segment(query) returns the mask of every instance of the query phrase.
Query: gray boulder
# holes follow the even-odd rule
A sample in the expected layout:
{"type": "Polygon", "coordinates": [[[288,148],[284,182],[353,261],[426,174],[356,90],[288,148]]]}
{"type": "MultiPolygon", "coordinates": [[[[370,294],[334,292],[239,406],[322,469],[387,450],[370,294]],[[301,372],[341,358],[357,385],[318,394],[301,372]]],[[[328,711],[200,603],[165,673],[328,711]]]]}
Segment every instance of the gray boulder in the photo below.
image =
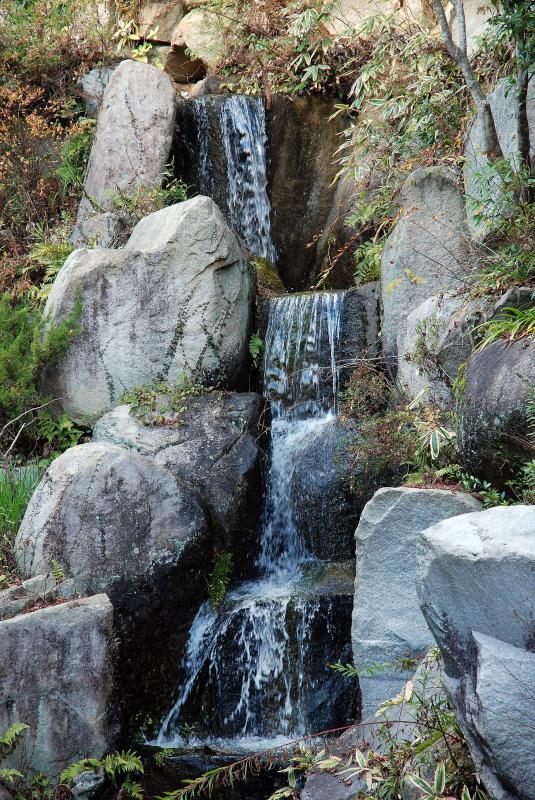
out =
{"type": "Polygon", "coordinates": [[[477,668],[471,705],[466,704],[473,750],[477,743],[484,742],[486,759],[477,761],[484,774],[488,785],[495,797],[504,797],[502,786],[508,791],[514,786],[514,795],[526,800],[532,800],[535,796],[535,760],[533,756],[533,732],[535,728],[535,653],[511,645],[474,631],[472,635],[477,649],[477,668]]]}
{"type": "MultiPolygon", "coordinates": [[[[493,179],[488,173],[489,160],[485,153],[481,119],[477,116],[469,130],[464,149],[464,179],[466,195],[473,202],[468,202],[467,207],[468,224],[472,235],[480,240],[492,232],[494,218],[503,220],[503,214],[511,210],[503,196],[499,179],[493,179]],[[485,197],[495,198],[488,211],[488,219],[476,220],[472,208],[479,205],[480,200],[485,197]]],[[[509,78],[503,78],[497,84],[494,90],[487,96],[493,113],[497,133],[504,157],[518,163],[518,133],[517,129],[518,103],[516,87],[509,78]]],[[[535,81],[531,80],[528,91],[528,120],[531,142],[535,141],[535,81]]]]}
{"type": "MultiPolygon", "coordinates": [[[[356,569],[352,635],[354,662],[357,666],[389,663],[404,657],[416,658],[432,644],[432,637],[420,610],[416,589],[416,555],[418,539],[421,531],[441,520],[461,514],[480,511],[482,505],[469,495],[459,492],[401,487],[379,489],[363,510],[356,533],[356,569]]],[[[391,667],[372,676],[360,678],[364,717],[372,715],[380,704],[400,691],[410,674],[391,667]]]]}
{"type": "Polygon", "coordinates": [[[96,118],[100,109],[105,90],[116,67],[99,67],[91,70],[81,76],[77,82],[80,87],[86,116],[96,118]]]}
{"type": "Polygon", "coordinates": [[[533,800],[535,781],[532,743],[534,662],[533,655],[535,605],[535,506],[496,507],[477,514],[463,515],[443,521],[423,532],[419,543],[417,585],[421,609],[441,650],[444,662],[444,683],[470,747],[471,753],[486,788],[493,800],[533,800]]]}
{"type": "Polygon", "coordinates": [[[526,406],[531,388],[535,383],[535,344],[531,338],[509,342],[499,340],[474,353],[468,362],[464,374],[464,387],[459,406],[459,441],[462,463],[471,472],[499,485],[515,474],[515,465],[533,457],[530,445],[526,440],[528,429],[526,406]]]}
{"type": "Polygon", "coordinates": [[[202,508],[195,494],[179,482],[168,470],[137,452],[106,442],[96,442],[71,448],[51,464],[32,497],[17,536],[15,547],[19,566],[24,577],[46,573],[54,558],[69,579],[86,592],[106,591],[113,603],[119,644],[118,670],[125,712],[125,730],[128,735],[137,733],[141,722],[149,715],[156,720],[171,704],[179,676],[180,660],[176,655],[184,647],[191,621],[204,595],[213,549],[213,539],[202,508]]]}
{"type": "Polygon", "coordinates": [[[73,579],[69,579],[58,582],[52,573],[33,577],[12,586],[0,592],[0,620],[12,617],[18,614],[32,610],[35,606],[50,603],[61,599],[66,600],[73,599],[80,591],[84,591],[84,586],[73,579]]]}
{"type": "Polygon", "coordinates": [[[93,422],[117,403],[125,390],[135,385],[164,381],[175,381],[185,373],[199,381],[225,381],[231,385],[237,382],[246,357],[252,294],[252,273],[238,239],[226,224],[216,205],[209,198],[197,197],[149,215],[137,224],[124,250],[78,249],[67,259],[54,284],[45,309],[52,322],[58,322],[71,312],[77,297],[82,297],[81,334],[75,337],[63,358],[44,374],[45,390],[59,399],[63,408],[74,420],[93,422]]]}
{"type": "Polygon", "coordinates": [[[411,400],[424,391],[424,400],[444,408],[451,408],[454,401],[452,388],[460,366],[469,358],[475,343],[474,328],[486,319],[485,309],[489,302],[482,299],[471,300],[460,294],[444,294],[432,295],[419,305],[407,316],[404,328],[397,338],[398,356],[398,368],[397,379],[405,395],[411,400]]]}
{"type": "Polygon", "coordinates": [[[183,486],[179,486],[170,472],[137,453],[107,442],[80,445],[68,450],[50,465],[32,497],[16,538],[15,551],[19,567],[25,578],[46,573],[53,559],[60,564],[66,576],[78,578],[92,576],[98,586],[107,589],[118,578],[134,580],[154,571],[157,566],[178,562],[185,551],[201,542],[207,531],[204,515],[193,493],[183,486]]]}
{"type": "Polygon", "coordinates": [[[130,406],[122,405],[100,419],[94,429],[93,440],[110,442],[137,451],[168,470],[179,480],[190,487],[204,499],[214,520],[227,533],[246,524],[252,525],[255,514],[247,521],[246,514],[252,478],[258,466],[257,426],[262,406],[260,395],[253,393],[238,394],[214,392],[185,400],[186,410],[179,415],[172,412],[165,412],[165,424],[150,424],[150,420],[141,420],[130,413],[130,406]]]}
{"type": "Polygon", "coordinates": [[[401,198],[403,212],[387,241],[382,255],[381,286],[383,316],[382,323],[383,351],[392,374],[397,371],[397,338],[405,333],[408,314],[423,301],[436,293],[459,287],[465,274],[470,253],[462,190],[453,172],[441,167],[419,168],[409,176],[403,186],[401,198]]]}
{"type": "Polygon", "coordinates": [[[112,656],[113,638],[113,610],[107,595],[99,595],[46,608],[0,622],[0,650],[4,669],[0,670],[0,731],[17,721],[31,726],[24,736],[24,747],[18,748],[9,759],[10,766],[38,771],[54,777],[71,763],[85,757],[101,758],[113,745],[114,732],[110,722],[110,714],[113,672],[112,656]]]}
{"type": "MultiPolygon", "coordinates": [[[[77,244],[90,240],[99,232],[92,228],[91,215],[115,211],[117,196],[129,198],[139,192],[150,191],[160,186],[171,149],[176,109],[176,95],[170,76],[152,66],[129,60],[121,62],[107,82],[97,123],[97,130],[88,165],[73,240],[77,244]]],[[[101,239],[98,243],[104,245],[110,243],[101,239]]]]}

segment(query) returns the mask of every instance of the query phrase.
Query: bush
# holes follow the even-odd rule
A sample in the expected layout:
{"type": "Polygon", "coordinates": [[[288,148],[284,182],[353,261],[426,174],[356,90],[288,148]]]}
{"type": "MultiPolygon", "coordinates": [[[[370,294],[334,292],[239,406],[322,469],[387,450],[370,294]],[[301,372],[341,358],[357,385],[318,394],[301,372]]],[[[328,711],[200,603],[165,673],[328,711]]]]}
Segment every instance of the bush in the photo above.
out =
{"type": "Polygon", "coordinates": [[[40,312],[27,303],[13,304],[7,293],[0,297],[0,448],[4,449],[8,442],[13,443],[14,437],[19,436],[17,446],[23,449],[36,440],[35,422],[38,408],[46,402],[39,390],[38,384],[40,372],[45,365],[53,364],[66,351],[72,338],[79,333],[78,321],[81,310],[81,299],[77,300],[70,316],[58,325],[46,327],[40,312]]]}
{"type": "Polygon", "coordinates": [[[19,468],[8,461],[0,472],[0,591],[12,582],[16,578],[17,573],[13,551],[14,540],[29,501],[38,482],[42,471],[38,464],[32,463],[19,468]]]}

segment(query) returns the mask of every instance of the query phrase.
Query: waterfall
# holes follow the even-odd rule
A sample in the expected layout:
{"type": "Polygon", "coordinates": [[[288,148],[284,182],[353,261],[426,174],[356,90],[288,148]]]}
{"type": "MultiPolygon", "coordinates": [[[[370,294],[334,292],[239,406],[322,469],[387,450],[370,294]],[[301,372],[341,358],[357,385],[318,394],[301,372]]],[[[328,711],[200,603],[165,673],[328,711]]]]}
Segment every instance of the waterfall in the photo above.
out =
{"type": "Polygon", "coordinates": [[[287,296],[271,300],[264,359],[265,395],[270,402],[273,417],[270,465],[267,477],[257,566],[259,577],[240,586],[228,594],[220,610],[216,614],[207,602],[202,605],[192,625],[184,663],[185,679],[175,704],[162,724],[156,743],[163,747],[180,744],[181,725],[189,719],[188,707],[197,706],[199,694],[204,697],[205,707],[222,737],[241,739],[243,746],[257,747],[276,736],[299,736],[308,732],[307,699],[316,685],[305,676],[305,666],[314,626],[320,616],[321,600],[303,590],[303,567],[312,561],[294,524],[291,493],[293,471],[303,445],[318,437],[333,420],[336,411],[338,383],[336,358],[339,342],[344,292],[323,292],[287,296]]]}
{"type": "Polygon", "coordinates": [[[270,206],[268,187],[266,152],[267,140],[264,98],[241,95],[222,96],[210,96],[193,101],[193,117],[197,144],[196,181],[199,192],[215,198],[225,206],[224,210],[231,225],[254,255],[264,257],[275,263],[278,256],[271,237],[270,206]],[[214,175],[217,171],[211,160],[210,142],[221,144],[225,161],[225,175],[219,177],[225,181],[224,192],[215,185],[214,175]]]}

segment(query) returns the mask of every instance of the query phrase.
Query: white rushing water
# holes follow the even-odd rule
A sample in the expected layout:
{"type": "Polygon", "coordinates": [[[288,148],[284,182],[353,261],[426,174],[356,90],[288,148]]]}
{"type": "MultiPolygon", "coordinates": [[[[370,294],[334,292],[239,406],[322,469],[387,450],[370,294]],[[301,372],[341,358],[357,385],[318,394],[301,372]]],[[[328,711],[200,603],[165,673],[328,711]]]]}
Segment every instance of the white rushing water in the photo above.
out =
{"type": "Polygon", "coordinates": [[[197,136],[197,182],[200,193],[210,196],[217,194],[224,198],[228,218],[231,225],[254,255],[264,257],[275,263],[277,259],[276,249],[272,240],[270,216],[271,208],[268,191],[267,159],[266,155],[267,137],[264,98],[239,95],[200,98],[193,103],[193,114],[197,136]],[[225,191],[217,193],[214,181],[214,169],[210,159],[209,139],[221,143],[226,162],[225,191]]]}
{"type": "Polygon", "coordinates": [[[295,737],[307,733],[306,696],[311,689],[302,675],[314,618],[319,610],[319,600],[297,591],[303,564],[310,558],[294,523],[291,490],[293,472],[303,446],[320,437],[333,420],[336,407],[338,382],[336,362],[344,292],[281,296],[271,301],[264,360],[265,395],[271,402],[273,417],[270,466],[267,475],[257,566],[259,578],[243,584],[229,594],[219,612],[215,614],[207,602],[202,605],[191,627],[184,664],[185,681],[180,688],[177,700],[162,725],[157,741],[160,746],[175,746],[182,741],[180,733],[187,707],[209,687],[211,709],[218,717],[219,729],[233,738],[233,746],[252,747],[273,743],[275,734],[295,737]]]}

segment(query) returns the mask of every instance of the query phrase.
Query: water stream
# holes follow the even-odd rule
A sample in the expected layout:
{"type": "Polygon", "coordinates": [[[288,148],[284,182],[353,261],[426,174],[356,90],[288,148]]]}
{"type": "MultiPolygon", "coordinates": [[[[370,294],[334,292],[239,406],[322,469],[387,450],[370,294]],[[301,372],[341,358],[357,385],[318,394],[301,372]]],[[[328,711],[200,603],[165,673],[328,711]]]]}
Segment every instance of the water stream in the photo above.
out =
{"type": "Polygon", "coordinates": [[[240,95],[203,97],[193,103],[193,115],[197,140],[196,178],[197,187],[200,193],[212,197],[217,193],[214,178],[214,164],[211,163],[209,141],[221,139],[226,163],[224,202],[227,219],[254,255],[264,257],[275,263],[278,257],[272,240],[271,231],[266,152],[267,133],[264,102],[263,98],[240,95]]]}
{"type": "MultiPolygon", "coordinates": [[[[305,734],[321,717],[325,705],[328,721],[330,694],[325,688],[325,648],[336,648],[337,614],[331,595],[309,576],[314,572],[315,559],[305,546],[295,522],[292,501],[292,480],[303,449],[321,438],[336,417],[338,393],[338,353],[345,292],[320,292],[280,296],[269,301],[269,317],[264,349],[264,395],[271,405],[272,424],[269,465],[266,477],[255,578],[231,591],[216,614],[207,602],[201,606],[191,627],[183,667],[184,679],[174,703],[160,729],[156,743],[161,746],[185,745],[184,731],[194,729],[194,740],[250,749],[305,734]]],[[[270,207],[267,182],[265,110],[263,99],[241,96],[203,98],[194,104],[193,120],[197,133],[197,182],[200,192],[216,196],[222,177],[226,186],[223,195],[229,220],[254,254],[277,260],[270,229],[270,207]],[[210,156],[214,135],[223,140],[225,177],[219,162],[216,182],[210,156]]]]}
{"type": "Polygon", "coordinates": [[[204,708],[209,717],[214,741],[233,739],[234,747],[257,748],[285,737],[300,736],[309,731],[308,708],[313,682],[304,674],[314,629],[322,604],[321,598],[307,591],[303,573],[312,560],[294,524],[291,491],[293,470],[303,446],[320,437],[326,426],[332,424],[337,404],[337,354],[344,292],[320,293],[282,296],[271,301],[264,359],[265,395],[270,402],[273,420],[269,471],[267,475],[256,580],[246,582],[230,593],[218,613],[214,613],[207,602],[202,605],[192,625],[184,663],[185,679],[176,702],[163,722],[156,744],[173,747],[183,742],[183,725],[191,719],[192,709],[204,708]]]}

